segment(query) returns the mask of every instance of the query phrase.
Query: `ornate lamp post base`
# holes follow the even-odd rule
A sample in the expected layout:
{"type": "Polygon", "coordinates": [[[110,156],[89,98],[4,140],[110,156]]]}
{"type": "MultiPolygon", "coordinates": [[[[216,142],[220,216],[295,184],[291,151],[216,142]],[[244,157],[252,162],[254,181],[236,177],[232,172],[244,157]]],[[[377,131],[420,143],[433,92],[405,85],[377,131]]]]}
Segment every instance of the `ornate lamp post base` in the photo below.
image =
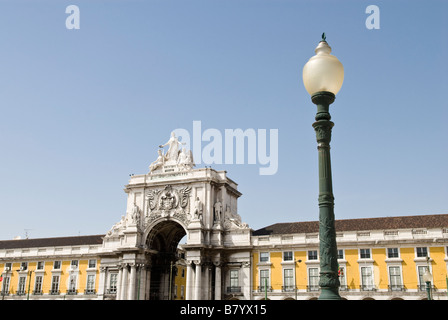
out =
{"type": "Polygon", "coordinates": [[[319,165],[319,231],[320,253],[320,278],[319,285],[321,288],[321,294],[318,300],[341,300],[338,292],[340,284],[338,277],[337,251],[334,210],[334,199],[332,187],[332,181],[330,151],[331,131],[334,123],[330,121],[329,105],[334,102],[335,96],[332,92],[321,91],[313,94],[311,98],[313,103],[317,105],[316,122],[312,124],[316,132],[316,137],[318,145],[319,165]]]}

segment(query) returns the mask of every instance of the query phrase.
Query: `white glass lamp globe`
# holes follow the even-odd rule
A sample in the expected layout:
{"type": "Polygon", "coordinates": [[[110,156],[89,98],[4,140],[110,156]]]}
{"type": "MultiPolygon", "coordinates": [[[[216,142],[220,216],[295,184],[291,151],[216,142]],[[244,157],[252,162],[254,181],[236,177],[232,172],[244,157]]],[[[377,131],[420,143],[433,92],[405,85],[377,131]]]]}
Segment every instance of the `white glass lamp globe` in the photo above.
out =
{"type": "Polygon", "coordinates": [[[331,48],[326,41],[321,41],[318,45],[315,50],[316,55],[310,58],[303,68],[303,80],[305,88],[311,96],[316,93],[322,91],[332,92],[335,96],[338,93],[342,86],[344,78],[344,69],[342,63],[333,55],[331,55],[331,48]]]}
{"type": "Polygon", "coordinates": [[[433,280],[432,274],[429,272],[428,267],[423,275],[423,281],[426,282],[432,282],[433,280]]]}

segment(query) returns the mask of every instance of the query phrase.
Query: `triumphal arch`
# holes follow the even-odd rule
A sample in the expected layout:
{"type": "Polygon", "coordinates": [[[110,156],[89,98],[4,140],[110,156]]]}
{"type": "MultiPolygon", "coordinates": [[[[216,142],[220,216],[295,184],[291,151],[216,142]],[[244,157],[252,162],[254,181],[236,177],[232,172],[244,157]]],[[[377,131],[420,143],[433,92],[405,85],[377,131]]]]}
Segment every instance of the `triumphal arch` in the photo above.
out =
{"type": "Polygon", "coordinates": [[[186,265],[186,278],[185,299],[223,299],[231,270],[238,270],[242,289],[242,299],[250,299],[250,243],[251,231],[247,224],[243,223],[238,213],[237,201],[241,194],[237,188],[237,184],[228,177],[225,171],[219,171],[209,168],[195,168],[192,151],[184,149],[173,132],[168,142],[159,146],[157,158],[151,163],[147,174],[133,175],[124,189],[127,194],[127,213],[109,230],[104,238],[101,260],[101,273],[107,279],[114,275],[117,282],[117,300],[126,300],[171,299],[170,294],[173,283],[172,268],[179,257],[179,243],[182,238],[182,249],[186,265]]]}

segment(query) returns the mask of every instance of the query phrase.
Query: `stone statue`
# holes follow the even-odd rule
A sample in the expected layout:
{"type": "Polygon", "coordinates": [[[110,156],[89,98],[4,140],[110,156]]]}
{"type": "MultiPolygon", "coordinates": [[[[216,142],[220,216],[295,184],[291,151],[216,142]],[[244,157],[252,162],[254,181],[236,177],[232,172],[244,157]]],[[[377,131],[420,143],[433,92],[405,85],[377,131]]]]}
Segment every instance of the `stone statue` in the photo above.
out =
{"type": "Polygon", "coordinates": [[[195,208],[194,209],[193,214],[193,218],[196,219],[202,219],[202,210],[203,208],[202,203],[199,198],[200,197],[197,197],[194,203],[195,208]]]}
{"type": "Polygon", "coordinates": [[[150,171],[151,172],[163,166],[165,162],[166,158],[163,154],[162,151],[162,150],[158,150],[158,157],[154,162],[153,161],[149,167],[150,171]]]}
{"type": "Polygon", "coordinates": [[[159,146],[158,154],[158,158],[153,162],[149,165],[150,174],[157,172],[160,173],[173,172],[184,171],[188,171],[192,169],[195,165],[193,161],[193,155],[191,150],[187,150],[183,147],[181,151],[179,146],[187,144],[184,142],[179,142],[173,131],[170,138],[167,143],[159,146]],[[168,151],[164,154],[163,148],[166,146],[169,146],[168,151]]]}
{"type": "Polygon", "coordinates": [[[177,137],[176,137],[174,132],[172,132],[169,141],[163,145],[159,145],[159,148],[162,148],[168,145],[170,147],[169,148],[165,156],[166,156],[166,160],[169,161],[171,160],[177,162],[179,153],[179,148],[181,144],[187,144],[179,142],[177,137]]]}
{"type": "Polygon", "coordinates": [[[134,203],[134,207],[132,212],[131,215],[131,220],[133,224],[139,225],[140,221],[140,211],[138,206],[134,203]]]}
{"type": "Polygon", "coordinates": [[[219,222],[220,220],[221,222],[221,218],[222,208],[223,208],[222,204],[219,200],[215,203],[214,207],[215,211],[215,220],[219,222]]]}
{"type": "Polygon", "coordinates": [[[191,169],[194,165],[193,161],[192,160],[192,154],[191,150],[187,151],[186,148],[183,148],[178,157],[177,163],[180,167],[182,170],[186,170],[191,169]]]}

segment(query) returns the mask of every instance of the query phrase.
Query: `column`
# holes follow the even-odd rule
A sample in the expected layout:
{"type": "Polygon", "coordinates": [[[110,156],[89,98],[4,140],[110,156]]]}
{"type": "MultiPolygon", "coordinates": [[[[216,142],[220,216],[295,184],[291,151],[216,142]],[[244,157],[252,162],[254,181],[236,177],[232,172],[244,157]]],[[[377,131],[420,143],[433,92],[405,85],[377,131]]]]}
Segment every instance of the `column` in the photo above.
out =
{"type": "Polygon", "coordinates": [[[201,300],[201,288],[202,272],[202,268],[200,260],[195,262],[196,267],[195,276],[195,292],[194,299],[197,300],[201,300]]]}
{"type": "Polygon", "coordinates": [[[121,266],[120,265],[119,270],[117,282],[117,285],[116,300],[121,300],[121,293],[122,287],[121,289],[122,283],[122,273],[123,267],[121,266]]]}
{"type": "Polygon", "coordinates": [[[145,300],[150,300],[150,291],[151,271],[151,264],[149,264],[146,269],[146,283],[145,288],[146,286],[145,293],[145,300]]]}
{"type": "Polygon", "coordinates": [[[221,265],[218,261],[218,263],[215,263],[215,300],[221,300],[222,280],[221,269],[221,265]]]}
{"type": "Polygon", "coordinates": [[[211,270],[210,271],[211,267],[209,263],[205,264],[204,265],[204,281],[202,285],[205,295],[205,297],[203,293],[202,298],[202,299],[206,300],[210,300],[211,298],[210,286],[211,280],[210,274],[211,270]]]}
{"type": "Polygon", "coordinates": [[[193,277],[194,275],[192,267],[193,262],[191,261],[186,261],[187,269],[187,275],[185,293],[185,299],[188,300],[192,300],[192,291],[193,277]]]}
{"type": "Polygon", "coordinates": [[[137,299],[140,300],[145,300],[146,282],[146,269],[147,271],[146,265],[142,264],[140,264],[139,267],[139,277],[138,284],[139,282],[138,289],[138,295],[137,299]]]}
{"type": "Polygon", "coordinates": [[[121,286],[121,295],[120,300],[127,300],[127,293],[128,275],[128,268],[127,264],[124,264],[123,267],[122,277],[121,286]]]}
{"type": "Polygon", "coordinates": [[[129,284],[128,299],[131,300],[135,300],[136,286],[136,266],[135,264],[131,264],[131,268],[129,284]]]}
{"type": "Polygon", "coordinates": [[[100,267],[99,283],[98,288],[98,295],[100,299],[104,299],[104,295],[106,286],[106,274],[107,268],[105,267],[100,267]]]}

